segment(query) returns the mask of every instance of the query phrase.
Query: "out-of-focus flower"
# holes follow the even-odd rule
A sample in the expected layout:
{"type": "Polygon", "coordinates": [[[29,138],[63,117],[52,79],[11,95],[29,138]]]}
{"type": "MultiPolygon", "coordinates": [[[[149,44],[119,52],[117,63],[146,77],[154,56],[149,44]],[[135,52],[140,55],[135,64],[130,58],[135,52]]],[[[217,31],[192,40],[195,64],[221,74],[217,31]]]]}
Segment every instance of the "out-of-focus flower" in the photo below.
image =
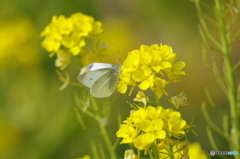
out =
{"type": "Polygon", "coordinates": [[[132,100],[136,101],[141,102],[145,105],[146,105],[149,99],[149,97],[145,95],[143,91],[139,91],[135,98],[132,100]]]}
{"type": "Polygon", "coordinates": [[[190,143],[189,149],[189,153],[190,159],[206,159],[208,158],[204,150],[202,150],[201,145],[198,143],[192,143],[191,145],[190,143]]]}
{"type": "Polygon", "coordinates": [[[45,37],[45,38],[42,44],[45,49],[49,52],[57,52],[61,49],[60,47],[62,46],[68,49],[74,55],[76,55],[80,53],[82,47],[85,46],[86,42],[85,43],[85,38],[88,37],[98,36],[102,31],[101,25],[103,25],[98,21],[94,21],[94,18],[90,16],[82,14],[83,13],[76,13],[71,15],[71,17],[67,18],[63,15],[58,16],[53,16],[51,23],[47,26],[41,34],[41,36],[45,37]]]}
{"type": "Polygon", "coordinates": [[[41,36],[45,38],[42,43],[43,48],[44,48],[49,52],[56,54],[57,58],[55,63],[58,68],[64,69],[71,61],[71,56],[77,56],[77,55],[81,57],[81,65],[84,66],[92,62],[96,62],[100,61],[100,57],[103,56],[103,53],[107,46],[102,43],[100,39],[100,35],[103,31],[102,27],[102,23],[98,21],[95,21],[93,17],[83,14],[78,12],[78,13],[73,14],[69,17],[65,17],[64,15],[57,16],[53,16],[51,23],[45,27],[45,29],[41,32],[41,36]],[[89,50],[84,49],[83,47],[87,47],[88,43],[90,45],[96,45],[94,46],[90,46],[89,50]]]}
{"type": "Polygon", "coordinates": [[[36,35],[36,30],[35,30],[33,25],[30,20],[22,18],[23,19],[19,19],[8,21],[0,21],[0,38],[1,36],[0,43],[0,69],[4,69],[7,66],[12,66],[16,67],[21,66],[25,66],[32,67],[37,65],[39,60],[39,56],[36,45],[37,40],[36,35]]]}
{"type": "MultiPolygon", "coordinates": [[[[146,150],[155,144],[155,146],[162,142],[170,144],[172,142],[163,142],[169,138],[174,137],[179,138],[185,134],[185,129],[190,128],[186,123],[186,121],[182,119],[180,113],[171,109],[165,109],[160,106],[156,107],[150,106],[145,107],[147,108],[140,108],[137,110],[131,112],[129,117],[121,124],[120,129],[116,132],[117,137],[123,138],[122,143],[131,143],[139,150],[146,150]]],[[[164,145],[160,146],[158,147],[165,147],[164,145]]]]}
{"type": "Polygon", "coordinates": [[[90,159],[90,156],[86,155],[80,158],[75,158],[78,159],[90,159]]]}
{"type": "Polygon", "coordinates": [[[130,149],[128,151],[127,149],[124,153],[124,159],[141,159],[136,155],[135,155],[134,151],[130,149]]]}
{"type": "Polygon", "coordinates": [[[118,91],[121,93],[125,93],[127,90],[127,85],[137,86],[142,90],[152,89],[157,95],[159,99],[163,93],[167,93],[164,91],[164,87],[171,82],[176,82],[180,81],[179,77],[182,75],[185,75],[185,72],[180,70],[186,65],[182,61],[175,63],[175,59],[176,55],[172,50],[171,46],[159,44],[161,45],[156,44],[151,46],[141,45],[139,50],[134,50],[128,53],[127,59],[126,59],[121,67],[120,81],[118,87],[118,91]]]}
{"type": "Polygon", "coordinates": [[[178,109],[180,105],[181,106],[185,106],[189,105],[187,101],[187,98],[183,92],[182,92],[176,96],[170,97],[172,98],[168,101],[171,103],[178,109]]]}
{"type": "Polygon", "coordinates": [[[71,61],[71,53],[70,55],[67,51],[61,50],[60,50],[55,54],[57,54],[57,58],[55,62],[55,66],[57,67],[61,67],[60,68],[62,71],[71,61]]]}

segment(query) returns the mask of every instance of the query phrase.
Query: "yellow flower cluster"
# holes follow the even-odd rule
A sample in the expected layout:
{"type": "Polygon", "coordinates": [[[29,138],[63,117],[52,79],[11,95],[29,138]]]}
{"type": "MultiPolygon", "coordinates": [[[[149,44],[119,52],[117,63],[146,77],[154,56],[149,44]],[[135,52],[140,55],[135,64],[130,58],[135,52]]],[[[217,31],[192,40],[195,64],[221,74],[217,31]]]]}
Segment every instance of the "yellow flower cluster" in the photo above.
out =
{"type": "MultiPolygon", "coordinates": [[[[62,67],[63,70],[68,64],[69,64],[71,59],[71,55],[78,55],[85,52],[82,48],[86,45],[86,38],[97,38],[102,32],[102,23],[98,21],[95,21],[93,17],[80,13],[76,13],[74,14],[73,14],[68,18],[63,15],[58,16],[53,16],[51,23],[45,27],[44,31],[41,32],[41,36],[46,38],[43,40],[42,44],[43,48],[45,48],[48,52],[52,52],[57,54],[56,67],[62,67]]],[[[91,54],[87,56],[94,58],[91,54]]]]}
{"type": "Polygon", "coordinates": [[[181,114],[177,111],[170,109],[165,109],[160,106],[156,107],[150,106],[145,107],[147,108],[140,108],[137,110],[131,112],[129,117],[120,125],[120,129],[116,132],[117,137],[123,138],[122,143],[131,143],[139,150],[146,150],[152,146],[160,146],[159,149],[164,147],[162,145],[166,143],[165,141],[172,137],[179,138],[185,134],[185,129],[190,128],[186,123],[186,121],[181,118],[181,114]]]}
{"type": "Polygon", "coordinates": [[[121,67],[120,81],[118,85],[118,91],[121,93],[125,93],[127,90],[127,85],[137,86],[142,90],[146,90],[150,88],[153,92],[154,91],[157,95],[159,99],[165,91],[164,92],[164,87],[171,82],[176,82],[180,81],[179,76],[181,75],[185,75],[185,72],[180,70],[185,67],[185,63],[181,61],[175,63],[176,54],[173,52],[171,46],[159,44],[155,44],[150,46],[142,45],[140,46],[140,50],[134,50],[128,53],[127,59],[126,59],[121,67]]]}

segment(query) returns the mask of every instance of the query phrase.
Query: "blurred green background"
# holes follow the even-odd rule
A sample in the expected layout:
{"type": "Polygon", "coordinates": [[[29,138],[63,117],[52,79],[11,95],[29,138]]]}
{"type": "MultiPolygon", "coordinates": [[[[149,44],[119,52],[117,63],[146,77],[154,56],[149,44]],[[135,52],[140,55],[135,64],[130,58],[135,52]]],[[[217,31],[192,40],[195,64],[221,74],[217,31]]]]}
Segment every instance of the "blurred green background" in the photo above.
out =
{"type": "MultiPolygon", "coordinates": [[[[83,130],[78,121],[74,110],[76,106],[73,96],[73,91],[78,91],[78,87],[68,86],[64,91],[57,91],[61,84],[56,73],[54,64],[55,58],[49,58],[47,53],[41,46],[40,32],[49,24],[53,15],[64,15],[68,17],[72,14],[78,12],[93,16],[97,20],[103,22],[103,41],[110,44],[109,49],[113,54],[108,57],[105,62],[115,63],[119,52],[121,60],[125,58],[127,53],[143,44],[148,45],[163,43],[172,46],[173,50],[177,55],[177,61],[183,61],[188,65],[184,69],[187,74],[180,83],[175,83],[167,88],[168,93],[173,96],[182,91],[187,95],[190,105],[179,109],[189,124],[195,115],[195,131],[198,135],[188,134],[190,142],[199,142],[208,153],[211,148],[205,132],[206,123],[202,115],[200,107],[202,101],[206,101],[203,88],[208,87],[212,94],[214,100],[226,110],[228,104],[226,99],[218,87],[211,74],[204,68],[201,56],[202,43],[197,28],[198,20],[194,4],[187,0],[173,0],[169,1],[163,0],[91,0],[0,0],[0,23],[0,135],[0,159],[73,159],[91,153],[90,140],[104,144],[100,136],[87,130],[83,130]]],[[[112,103],[113,108],[122,112],[122,119],[126,118],[130,110],[127,101],[131,102],[133,98],[115,92],[117,102],[112,103]]],[[[117,127],[116,113],[113,111],[109,125],[112,137],[114,140],[117,127]]],[[[211,117],[221,125],[221,114],[211,108],[211,117]]],[[[97,126],[93,120],[83,115],[87,126],[93,128],[97,126]]],[[[217,136],[220,150],[229,150],[224,141],[217,136]]],[[[123,153],[127,146],[122,144],[118,149],[119,158],[123,158],[123,153]]],[[[78,76],[79,69],[69,69],[72,76],[78,76]]]]}

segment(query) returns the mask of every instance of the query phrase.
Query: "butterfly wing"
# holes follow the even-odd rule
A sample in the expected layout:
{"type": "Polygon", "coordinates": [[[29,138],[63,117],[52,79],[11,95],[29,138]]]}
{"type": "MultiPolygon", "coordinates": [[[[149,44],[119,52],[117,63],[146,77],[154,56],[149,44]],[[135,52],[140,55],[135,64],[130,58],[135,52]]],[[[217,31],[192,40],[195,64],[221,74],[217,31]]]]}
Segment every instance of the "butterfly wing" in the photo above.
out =
{"type": "Polygon", "coordinates": [[[103,69],[109,68],[110,69],[114,68],[115,66],[111,64],[105,63],[92,63],[90,64],[86,67],[88,71],[93,71],[103,69]]]}
{"type": "Polygon", "coordinates": [[[119,77],[119,73],[114,69],[112,69],[98,79],[93,85],[90,90],[91,95],[98,98],[103,98],[111,96],[112,94],[116,89],[118,83],[119,77]]]}
{"type": "Polygon", "coordinates": [[[98,79],[106,74],[110,71],[112,70],[109,68],[104,68],[106,69],[102,69],[93,71],[89,71],[79,75],[77,79],[86,86],[90,88],[91,88],[98,79]]]}

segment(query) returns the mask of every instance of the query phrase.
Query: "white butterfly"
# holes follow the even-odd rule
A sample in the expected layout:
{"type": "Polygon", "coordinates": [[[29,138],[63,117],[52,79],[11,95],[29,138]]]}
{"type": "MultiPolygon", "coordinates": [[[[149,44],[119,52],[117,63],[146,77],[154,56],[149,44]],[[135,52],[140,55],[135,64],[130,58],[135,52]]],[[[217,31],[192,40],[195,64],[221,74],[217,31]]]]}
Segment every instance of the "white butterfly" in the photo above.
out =
{"type": "Polygon", "coordinates": [[[83,70],[80,73],[77,79],[86,86],[90,88],[90,92],[92,96],[99,98],[103,98],[111,96],[116,89],[118,83],[120,70],[119,69],[119,65],[115,65],[104,63],[92,63],[83,69],[86,70],[83,73],[83,70]]]}

